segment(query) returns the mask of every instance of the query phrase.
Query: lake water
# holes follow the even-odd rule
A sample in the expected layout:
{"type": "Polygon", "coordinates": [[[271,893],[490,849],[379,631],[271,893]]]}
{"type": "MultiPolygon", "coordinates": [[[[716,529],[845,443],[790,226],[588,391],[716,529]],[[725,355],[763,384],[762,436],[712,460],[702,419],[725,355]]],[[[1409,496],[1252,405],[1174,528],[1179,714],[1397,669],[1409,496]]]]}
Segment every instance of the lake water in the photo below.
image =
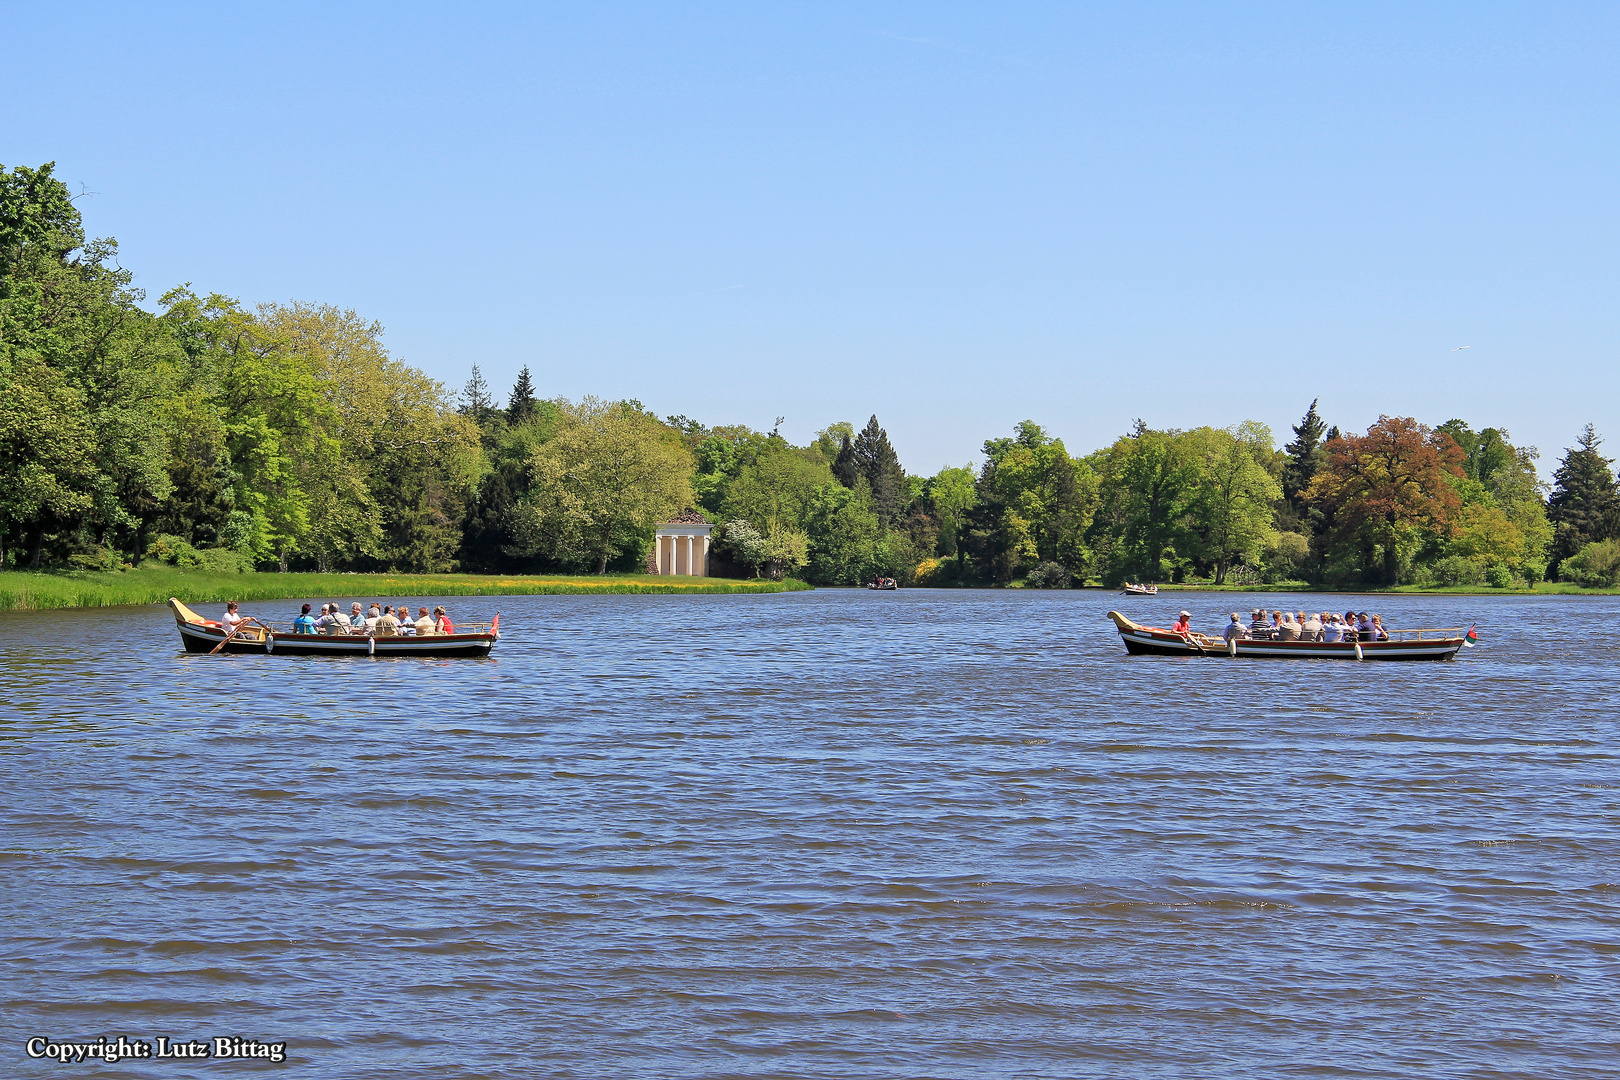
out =
{"type": "MultiPolygon", "coordinates": [[[[0,1076],[205,1077],[274,1071],[314,1077],[1590,1077],[1620,1075],[1620,791],[1614,598],[1173,596],[1137,600],[1096,592],[825,591],[771,596],[461,598],[449,605],[462,622],[502,612],[503,640],[489,662],[185,656],[164,608],[0,615],[0,798],[4,811],[0,1076]],[[1449,663],[1370,664],[1127,657],[1104,613],[1111,607],[1164,626],[1184,604],[1207,630],[1230,608],[1343,606],[1353,599],[1398,627],[1480,624],[1482,644],[1449,663]],[[115,1036],[285,1041],[288,1062],[163,1061],[67,1066],[26,1056],[28,1037],[83,1041],[115,1036]]],[[[293,603],[261,603],[249,610],[290,619],[293,603]]]]}

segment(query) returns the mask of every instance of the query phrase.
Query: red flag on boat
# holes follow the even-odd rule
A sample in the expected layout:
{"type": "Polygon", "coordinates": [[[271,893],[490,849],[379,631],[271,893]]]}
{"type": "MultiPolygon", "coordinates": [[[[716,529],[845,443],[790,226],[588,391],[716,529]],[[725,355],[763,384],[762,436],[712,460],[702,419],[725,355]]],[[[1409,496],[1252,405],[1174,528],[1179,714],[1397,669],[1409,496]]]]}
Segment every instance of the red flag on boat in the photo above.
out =
{"type": "Polygon", "coordinates": [[[1465,646],[1472,647],[1478,642],[1478,636],[1475,627],[1477,624],[1471,626],[1465,635],[1464,642],[1465,646]]]}

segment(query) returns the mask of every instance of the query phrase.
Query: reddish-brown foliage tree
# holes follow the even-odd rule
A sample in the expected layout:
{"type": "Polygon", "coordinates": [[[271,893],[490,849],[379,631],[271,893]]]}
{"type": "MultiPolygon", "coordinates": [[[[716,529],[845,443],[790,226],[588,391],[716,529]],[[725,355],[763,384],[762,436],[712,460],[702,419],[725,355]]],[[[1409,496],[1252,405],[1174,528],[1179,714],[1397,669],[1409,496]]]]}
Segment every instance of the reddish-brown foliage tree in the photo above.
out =
{"type": "Polygon", "coordinates": [[[1364,436],[1345,436],[1327,443],[1328,463],[1312,480],[1304,498],[1330,512],[1335,522],[1334,541],[1357,537],[1383,546],[1385,583],[1395,585],[1399,568],[1397,543],[1410,530],[1447,534],[1460,508],[1460,498],[1449,478],[1463,476],[1464,453],[1450,436],[1411,419],[1380,416],[1364,436]]]}

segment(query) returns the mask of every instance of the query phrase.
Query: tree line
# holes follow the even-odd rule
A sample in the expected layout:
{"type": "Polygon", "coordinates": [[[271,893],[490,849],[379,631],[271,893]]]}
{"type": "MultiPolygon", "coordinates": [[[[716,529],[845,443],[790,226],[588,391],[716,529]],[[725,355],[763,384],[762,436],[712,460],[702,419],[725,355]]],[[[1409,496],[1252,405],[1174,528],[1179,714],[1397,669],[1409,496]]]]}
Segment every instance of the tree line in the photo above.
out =
{"type": "Polygon", "coordinates": [[[1554,578],[1611,586],[1620,576],[1620,497],[1613,468],[1590,425],[1564,454],[1549,489],[1536,476],[1537,450],[1513,446],[1504,429],[1383,416],[1363,434],[1327,427],[1313,402],[1282,448],[1262,423],[1175,430],[1136,425],[1108,446],[1078,457],[1032,420],[983,444],[982,462],[910,476],[879,421],[831,423],[802,447],[773,432],[654,414],[637,401],[546,399],[527,367],[500,401],[477,368],[458,393],[387,353],[379,324],[328,304],[264,304],[250,309],[227,297],[173,288],[150,311],[110,240],[87,239],[73,196],[47,166],[0,172],[0,568],[115,570],[148,559],[218,570],[633,571],[645,568],[654,524],[687,514],[715,523],[715,562],[726,571],[849,585],[885,575],[906,583],[1067,585],[1127,581],[1508,584],[1554,578]]]}

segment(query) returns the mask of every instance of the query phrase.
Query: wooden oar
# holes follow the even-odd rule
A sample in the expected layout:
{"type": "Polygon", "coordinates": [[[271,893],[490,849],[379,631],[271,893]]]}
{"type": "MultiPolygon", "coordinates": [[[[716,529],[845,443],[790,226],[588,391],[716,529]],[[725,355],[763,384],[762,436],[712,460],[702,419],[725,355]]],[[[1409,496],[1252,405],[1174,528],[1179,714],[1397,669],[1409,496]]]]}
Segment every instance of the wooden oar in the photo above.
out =
{"type": "Polygon", "coordinates": [[[240,631],[243,627],[250,623],[264,628],[268,634],[270,629],[253,617],[247,617],[238,621],[227,635],[208,655],[218,654],[240,631]]]}

